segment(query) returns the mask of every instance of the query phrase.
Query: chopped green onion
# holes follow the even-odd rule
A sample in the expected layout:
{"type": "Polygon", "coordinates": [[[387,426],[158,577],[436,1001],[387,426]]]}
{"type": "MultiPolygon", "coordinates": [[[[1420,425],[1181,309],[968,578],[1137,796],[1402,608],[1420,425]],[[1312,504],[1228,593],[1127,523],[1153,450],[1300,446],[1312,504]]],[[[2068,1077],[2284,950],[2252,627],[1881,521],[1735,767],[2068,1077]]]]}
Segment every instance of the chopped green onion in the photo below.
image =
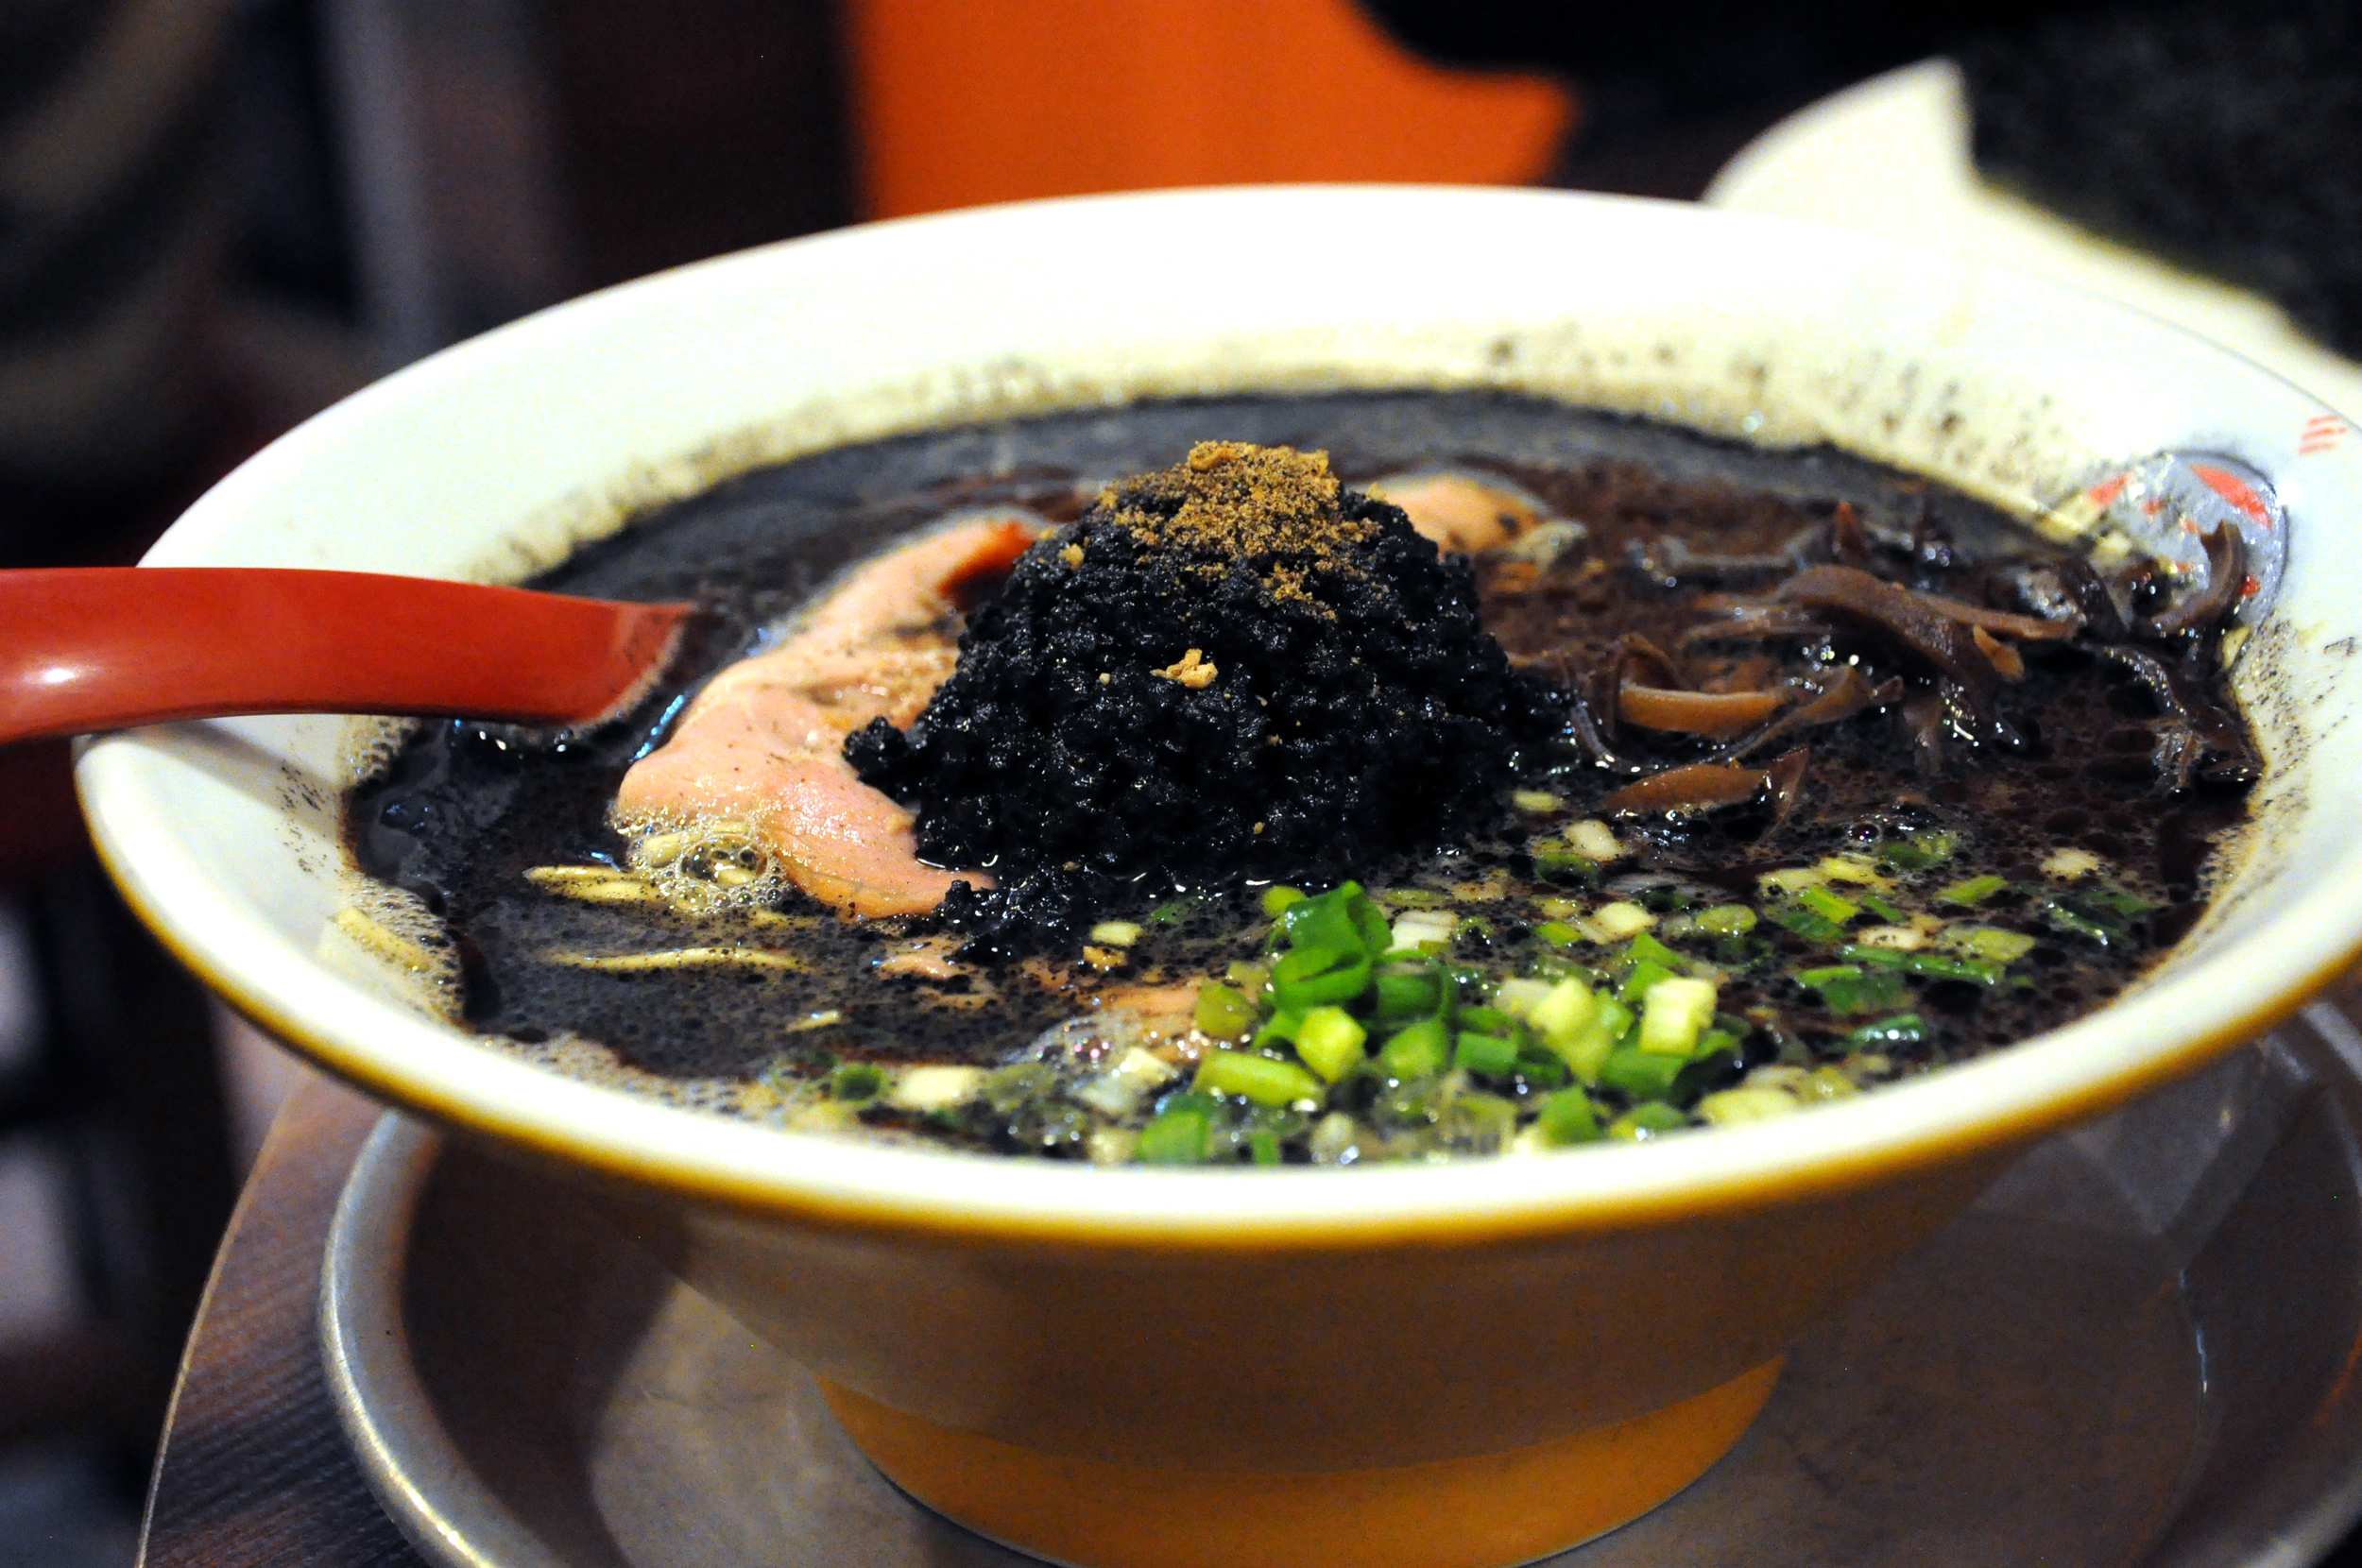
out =
{"type": "Polygon", "coordinates": [[[1959,980],[1983,985],[1998,984],[2005,977],[2006,964],[1976,960],[1955,960],[1925,952],[1909,954],[1907,971],[1937,979],[1959,980]]]}
{"type": "Polygon", "coordinates": [[[1546,1002],[1551,993],[1553,981],[1548,979],[1513,977],[1498,981],[1492,1002],[1493,1009],[1521,1023],[1530,1023],[1534,1010],[1546,1002]]]}
{"type": "Polygon", "coordinates": [[[1764,912],[1773,923],[1809,942],[1826,944],[1842,941],[1844,929],[1836,922],[1799,904],[1786,904],[1768,908],[1764,912]]]}
{"type": "Polygon", "coordinates": [[[1498,1007],[1481,1005],[1463,1005],[1455,1009],[1452,1019],[1459,1027],[1475,1031],[1507,1035],[1513,1031],[1517,1020],[1509,1013],[1498,1007]]]}
{"type": "Polygon", "coordinates": [[[885,1076],[881,1069],[868,1063],[852,1062],[843,1064],[834,1068],[828,1081],[828,1091],[831,1098],[849,1102],[860,1102],[874,1099],[884,1089],[885,1076]]]}
{"type": "Polygon", "coordinates": [[[1657,980],[1643,993],[1643,1008],[1638,1045],[1640,1049],[1688,1058],[1715,1013],[1716,986],[1710,981],[1674,977],[1657,980]]]}
{"type": "Polygon", "coordinates": [[[1800,1099],[1809,1102],[1823,1102],[1857,1096],[1860,1088],[1835,1065],[1825,1064],[1806,1074],[1795,1084],[1794,1091],[1800,1099]]]}
{"type": "Polygon", "coordinates": [[[1270,965],[1234,960],[1225,969],[1224,979],[1231,984],[1239,989],[1251,1000],[1258,1000],[1263,997],[1268,981],[1270,965]]]}
{"type": "Polygon", "coordinates": [[[1268,1048],[1283,1043],[1292,1045],[1304,1018],[1304,1010],[1289,1009],[1276,1012],[1258,1029],[1252,1043],[1258,1048],[1268,1048]]]}
{"type": "Polygon", "coordinates": [[[1538,814],[1547,814],[1557,810],[1563,803],[1561,796],[1547,792],[1520,789],[1512,792],[1512,802],[1519,810],[1538,814]]]}
{"type": "Polygon", "coordinates": [[[1251,1159],[1254,1164],[1262,1167],[1275,1167],[1281,1163],[1280,1138],[1275,1129],[1258,1129],[1250,1134],[1249,1147],[1251,1159]]]}
{"type": "Polygon", "coordinates": [[[1450,901],[1446,895],[1433,890],[1418,888],[1386,889],[1374,895],[1375,901],[1390,908],[1412,910],[1435,910],[1446,907],[1450,901]]]}
{"type": "Polygon", "coordinates": [[[1906,839],[1883,843],[1876,848],[1877,859],[1889,866],[1907,871],[1924,870],[1948,860],[1956,849],[1956,840],[1951,833],[1939,831],[1914,833],[1906,839]]]}
{"type": "Polygon", "coordinates": [[[1890,924],[1898,926],[1908,924],[1909,917],[1906,912],[1883,897],[1874,893],[1865,893],[1860,899],[1862,905],[1880,919],[1890,924]]]}
{"type": "Polygon", "coordinates": [[[1985,985],[1995,984],[2002,977],[2002,967],[1994,963],[1945,957],[1938,954],[1849,945],[1840,949],[1840,958],[1849,963],[1883,969],[1921,975],[1935,979],[1963,980],[1985,985]]]}
{"type": "Polygon", "coordinates": [[[1610,1138],[1626,1141],[1644,1141],[1688,1126],[1688,1119],[1679,1109],[1660,1101],[1652,1100],[1635,1106],[1611,1123],[1606,1134],[1610,1138]]]}
{"type": "Polygon", "coordinates": [[[1822,873],[1824,881],[1833,882],[1840,881],[1870,888],[1884,888],[1891,885],[1890,879],[1880,874],[1876,862],[1872,857],[1856,853],[1837,853],[1823,858],[1814,868],[1822,873]]]}
{"type": "Polygon", "coordinates": [[[1309,1010],[1295,1033],[1294,1045],[1298,1057],[1323,1079],[1333,1084],[1342,1080],[1364,1060],[1365,1029],[1341,1007],[1322,1006],[1309,1010]]]}
{"type": "Polygon", "coordinates": [[[1549,981],[1568,978],[1582,979],[1587,982],[1597,977],[1590,968],[1562,952],[1550,950],[1533,952],[1528,959],[1524,969],[1530,977],[1549,981]]]}
{"type": "Polygon", "coordinates": [[[1485,971],[1475,966],[1438,961],[1436,968],[1439,975],[1446,982],[1447,997],[1455,1001],[1463,997],[1481,997],[1489,982],[1489,978],[1485,971]]]}
{"type": "Polygon", "coordinates": [[[2055,929],[2094,941],[2105,947],[2122,944],[2130,934],[2122,925],[2072,899],[2062,896],[2049,896],[2041,901],[2037,908],[2044,921],[2055,929]]]}
{"type": "Polygon", "coordinates": [[[2023,957],[2036,946],[2036,938],[2029,934],[1994,928],[1960,926],[1943,932],[1939,945],[1977,960],[2005,965],[2023,957]]]}
{"type": "Polygon", "coordinates": [[[1995,875],[1983,875],[1955,882],[1939,891],[1935,895],[1938,901],[1963,907],[1975,907],[2009,887],[2008,878],[1995,875]]]}
{"type": "Polygon", "coordinates": [[[1547,840],[1536,843],[1530,851],[1537,875],[1548,880],[1589,887],[1597,884],[1600,875],[1598,862],[1562,841],[1547,840]]]}
{"type": "Polygon", "coordinates": [[[1569,977],[1553,981],[1546,995],[1528,1011],[1527,1021],[1555,1051],[1564,1052],[1595,1015],[1600,1002],[1590,987],[1579,979],[1569,977]]]}
{"type": "MultiPolygon", "coordinates": [[[[979,1096],[989,1076],[981,1068],[945,1065],[920,1065],[904,1070],[896,1077],[885,1096],[888,1105],[928,1116],[938,1113],[952,1116],[979,1096]]],[[[954,1120],[944,1125],[958,1125],[954,1120]]]]}
{"type": "Polygon", "coordinates": [[[1254,1027],[1258,1016],[1258,1008],[1243,993],[1231,987],[1208,981],[1199,986],[1193,1020],[1196,1028],[1212,1036],[1228,1039],[1242,1037],[1254,1027]]]}
{"type": "Polygon", "coordinates": [[[1657,922],[1657,915],[1636,903],[1618,899],[1600,906],[1590,913],[1589,922],[1612,941],[1623,940],[1646,931],[1657,922]]]}
{"type": "Polygon", "coordinates": [[[1534,934],[1552,946],[1563,949],[1574,946],[1584,940],[1575,928],[1563,922],[1552,920],[1543,922],[1534,927],[1534,934]]]}
{"type": "Polygon", "coordinates": [[[1159,926],[1175,926],[1183,924],[1195,912],[1202,900],[1202,895],[1190,894],[1158,904],[1144,919],[1145,924],[1159,926]]]}
{"type": "Polygon", "coordinates": [[[1803,1108],[1797,1099],[1779,1088],[1739,1086],[1706,1095],[1698,1102],[1697,1111],[1700,1116],[1715,1126],[1727,1126],[1773,1119],[1795,1114],[1803,1108]]]}
{"type": "Polygon", "coordinates": [[[1838,994],[1824,992],[1824,998],[1834,1011],[1848,1014],[1871,1012],[1899,1004],[1908,995],[1898,975],[1888,971],[1870,971],[1859,981],[1848,988],[1841,998],[1838,994]]]}
{"type": "Polygon", "coordinates": [[[1736,1036],[1722,1031],[1710,1031],[1702,1039],[1698,1048],[1686,1061],[1669,1087],[1660,1098],[1677,1105],[1690,1105],[1705,1091],[1727,1084],[1743,1071],[1746,1062],[1736,1036]]]}
{"type": "Polygon", "coordinates": [[[1127,947],[1138,942],[1142,933],[1142,927],[1135,922],[1117,920],[1097,922],[1089,930],[1089,939],[1092,943],[1116,947],[1127,947]]]}
{"type": "Polygon", "coordinates": [[[1214,1102],[1207,1095],[1179,1094],[1172,1096],[1140,1132],[1133,1156],[1143,1164],[1172,1165],[1203,1163],[1208,1155],[1214,1102]]]}
{"type": "Polygon", "coordinates": [[[1191,1086],[1195,1091],[1224,1094],[1260,1105],[1277,1107],[1302,1100],[1321,1101],[1325,1097],[1325,1085],[1302,1066],[1276,1061],[1251,1051],[1218,1049],[1205,1055],[1191,1086]]]}
{"type": "Polygon", "coordinates": [[[1620,858],[1627,852],[1606,823],[1596,818],[1577,821],[1566,827],[1565,833],[1566,841],[1575,849],[1596,861],[1604,863],[1620,858]]]}
{"type": "Polygon", "coordinates": [[[1566,1083],[1571,1076],[1568,1067],[1543,1044],[1535,1041],[1520,1048],[1515,1070],[1517,1077],[1534,1089],[1554,1089],[1566,1083]]]}
{"type": "Polygon", "coordinates": [[[1382,1019],[1414,1018],[1435,1013],[1442,999],[1442,988],[1436,973],[1429,967],[1408,968],[1397,966],[1378,972],[1375,978],[1375,1013],[1382,1019]]]}
{"type": "Polygon", "coordinates": [[[1687,1063],[1686,1057],[1632,1047],[1619,1047],[1610,1051],[1599,1067],[1599,1082],[1603,1085],[1637,1098],[1658,1098],[1667,1094],[1687,1063]]]}
{"type": "Polygon", "coordinates": [[[1617,999],[1627,1003],[1640,1002],[1650,988],[1659,982],[1675,977],[1673,970],[1661,963],[1646,960],[1634,963],[1617,991],[1617,999]]]}
{"type": "Polygon", "coordinates": [[[2110,884],[2101,884],[2083,891],[2079,896],[2126,919],[2137,918],[2155,910],[2155,904],[2110,884]]]}
{"type": "Polygon", "coordinates": [[[1758,922],[1754,910],[1743,904],[1727,904],[1711,907],[1697,913],[1694,917],[1698,929],[1720,935],[1742,935],[1753,929],[1758,922]]]}
{"type": "Polygon", "coordinates": [[[1441,952],[1453,940],[1460,919],[1446,911],[1413,911],[1403,915],[1392,925],[1387,945],[1387,952],[1408,956],[1420,953],[1441,952]]]}
{"type": "Polygon", "coordinates": [[[1279,915],[1277,927],[1288,946],[1298,950],[1318,948],[1349,951],[1362,950],[1367,941],[1352,903],[1361,889],[1349,881],[1326,894],[1289,904],[1279,915]]]}
{"type": "Polygon", "coordinates": [[[1276,918],[1292,906],[1306,900],[1307,895],[1297,888],[1284,885],[1275,885],[1264,890],[1260,896],[1260,906],[1264,914],[1269,917],[1276,918]]]}
{"type": "Polygon", "coordinates": [[[1692,1062],[1706,1061],[1718,1055],[1737,1052],[1743,1032],[1723,1028],[1705,1030],[1689,1056],[1692,1062]]]}
{"type": "Polygon", "coordinates": [[[1798,902],[1807,910],[1840,927],[1861,914],[1861,906],[1831,892],[1824,886],[1806,886],[1798,893],[1798,902]]]}
{"type": "Polygon", "coordinates": [[[1595,997],[1589,1016],[1565,1033],[1546,1032],[1545,1041],[1582,1082],[1599,1082],[1604,1061],[1634,1027],[1635,1012],[1615,998],[1595,997]]]}
{"type": "Polygon", "coordinates": [[[1424,1078],[1442,1071],[1449,1059],[1453,1043],[1449,1030],[1440,1019],[1430,1017],[1416,1022],[1392,1035],[1378,1050],[1377,1061],[1389,1077],[1405,1081],[1424,1078]]]}
{"type": "Polygon", "coordinates": [[[1553,1147],[1566,1147],[1598,1140],[1602,1134],[1595,1110],[1586,1093],[1581,1089],[1569,1089],[1551,1095],[1544,1101],[1536,1124],[1544,1142],[1553,1147]]]}
{"type": "Polygon", "coordinates": [[[1792,899],[1801,888],[1824,883],[1830,879],[1828,871],[1823,865],[1782,868],[1759,874],[1756,879],[1757,890],[1767,898],[1792,899]]]}
{"type": "Polygon", "coordinates": [[[1880,1048],[1899,1045],[1923,1043],[1927,1035],[1926,1025],[1917,1014],[1901,1014],[1856,1028],[1845,1036],[1847,1051],[1880,1048]]]}
{"type": "Polygon", "coordinates": [[[1494,1035],[1463,1031],[1456,1035],[1453,1065],[1467,1071],[1489,1077],[1504,1078],[1513,1075],[1518,1065],[1519,1047],[1514,1039],[1494,1035]]]}
{"type": "Polygon", "coordinates": [[[1635,963],[1646,962],[1657,963],[1669,971],[1677,972],[1684,961],[1678,953],[1654,937],[1644,932],[1633,938],[1626,948],[1626,954],[1635,963]]]}
{"type": "Polygon", "coordinates": [[[1819,991],[1823,1007],[1841,1014],[1874,1012],[1901,1003],[1907,994],[1899,975],[1888,969],[1864,970],[1857,964],[1842,964],[1801,972],[1795,978],[1799,983],[1819,991]]]}
{"type": "Polygon", "coordinates": [[[1303,1008],[1353,999],[1369,987],[1371,961],[1358,946],[1299,946],[1283,956],[1273,968],[1270,984],[1274,1004],[1282,1009],[1303,1008]]]}

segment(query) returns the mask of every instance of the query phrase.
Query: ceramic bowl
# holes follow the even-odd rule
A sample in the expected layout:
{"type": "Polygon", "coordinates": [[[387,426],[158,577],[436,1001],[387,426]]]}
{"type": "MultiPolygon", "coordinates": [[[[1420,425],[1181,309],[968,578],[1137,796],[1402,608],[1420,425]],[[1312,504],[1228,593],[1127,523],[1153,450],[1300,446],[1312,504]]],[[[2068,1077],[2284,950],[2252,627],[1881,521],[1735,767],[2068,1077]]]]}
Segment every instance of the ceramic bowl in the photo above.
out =
{"type": "Polygon", "coordinates": [[[554,1075],[449,1025],[403,974],[330,962],[351,876],[336,811],[355,761],[351,721],[302,717],[169,725],[92,743],[78,775],[101,849],[135,906],[234,1005],[330,1068],[391,1101],[600,1183],[617,1214],[699,1287],[821,1375],[853,1434],[907,1490],[984,1532],[1067,1562],[1506,1564],[1602,1531],[1680,1488],[1737,1439],[1772,1387],[1782,1350],[1964,1204],[2014,1148],[2185,1070],[2260,1030],[2341,969],[2362,940],[2362,610],[2334,563],[2356,543],[2362,464],[2330,411],[2246,363],[2134,314],[2047,285],[1857,238],[1679,206],[1532,192],[1297,187],[1020,205],[853,230],[711,262],[584,298],[462,345],[376,384],[269,447],[198,502],[155,550],[150,563],[330,567],[514,580],[615,525],[632,509],[762,461],[908,428],[1158,395],[1359,386],[1506,387],[1652,416],[1761,443],[1823,441],[1942,480],[2030,517],[2124,461],[2170,449],[2235,456],[2275,486],[2292,520],[2285,580],[2240,659],[2235,682],[2269,760],[2251,840],[2206,919],[2147,986],[2070,1027],[1985,1059],[1789,1120],[1559,1155],[1399,1169],[1104,1170],[845,1143],[725,1121],[554,1075]]]}

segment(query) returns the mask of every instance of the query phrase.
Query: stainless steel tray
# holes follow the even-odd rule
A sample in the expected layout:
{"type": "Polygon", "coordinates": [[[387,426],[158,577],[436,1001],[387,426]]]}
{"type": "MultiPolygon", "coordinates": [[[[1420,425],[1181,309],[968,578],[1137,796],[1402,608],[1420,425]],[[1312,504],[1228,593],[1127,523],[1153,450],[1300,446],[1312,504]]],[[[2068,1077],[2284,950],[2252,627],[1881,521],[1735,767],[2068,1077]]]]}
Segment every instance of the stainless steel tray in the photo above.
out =
{"type": "MultiPolygon", "coordinates": [[[[2036,1150],[1897,1274],[1797,1349],[1763,1419],[1732,1454],[1674,1501],[1613,1535],[1550,1560],[1564,1567],[1809,1563],[1821,1568],[2016,1564],[2285,1568],[2316,1560],[2362,1513],[2362,1035],[2325,1003],[2191,1082],[2036,1150]]],[[[881,1568],[1016,1564],[1028,1560],[942,1522],[881,1479],[835,1426],[809,1376],[659,1270],[568,1188],[388,1115],[367,1145],[340,1203],[324,1270],[320,1325],[329,1382],[366,1474],[392,1518],[430,1560],[468,1568],[881,1568]]]]}

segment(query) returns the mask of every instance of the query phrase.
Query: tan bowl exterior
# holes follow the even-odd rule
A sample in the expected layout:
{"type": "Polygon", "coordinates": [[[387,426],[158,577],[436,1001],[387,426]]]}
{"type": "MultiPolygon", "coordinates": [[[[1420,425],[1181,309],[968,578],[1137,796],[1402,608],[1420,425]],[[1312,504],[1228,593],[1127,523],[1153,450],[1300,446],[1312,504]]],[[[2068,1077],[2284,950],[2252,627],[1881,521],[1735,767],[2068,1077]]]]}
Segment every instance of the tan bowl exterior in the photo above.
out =
{"type": "Polygon", "coordinates": [[[1301,1471],[1394,1466],[1516,1449],[1639,1415],[1703,1392],[1774,1359],[1969,1202],[2007,1158],[2001,1150],[1871,1187],[1669,1223],[1382,1247],[1196,1248],[1083,1236],[1032,1242],[919,1232],[847,1231],[695,1208],[625,1208],[618,1216],[682,1277],[815,1372],[899,1411],[1049,1454],[1196,1471],[1301,1471]]]}
{"type": "Polygon", "coordinates": [[[2271,478],[2297,521],[2279,605],[2242,658],[2237,684],[2270,759],[2253,842],[2203,924],[2147,988],[2039,1041],[1841,1105],[1772,1123],[1550,1157],[1361,1171],[1094,1171],[845,1143],[735,1123],[549,1072],[448,1026],[419,980],[338,952],[334,917],[348,896],[334,793],[351,775],[348,724],[302,718],[167,726],[94,744],[79,773],[100,846],[135,906],[234,1004],[334,1070],[400,1104],[599,1180],[692,1281],[830,1379],[900,1411],[1069,1455],[1228,1468],[1355,1466],[1500,1451],[1684,1398],[1763,1364],[1960,1208],[2015,1147],[2189,1069],[2265,1027],[2344,967],[2362,935],[2362,610],[2338,577],[2362,537],[2362,469],[2352,441],[2320,443],[2320,405],[2247,365],[2131,314],[2053,287],[1788,225],[1664,205],[1538,193],[1326,188],[1196,193],[1001,209],[846,232],[694,267],[558,308],[403,371],[273,446],[197,505],[150,558],[157,564],[283,564],[515,579],[616,523],[632,507],[765,460],[898,429],[1150,395],[1342,386],[1496,386],[1667,418],[1752,440],[1823,440],[1945,480],[2030,517],[2112,464],[2166,448],[2230,452],[2271,478]]]}

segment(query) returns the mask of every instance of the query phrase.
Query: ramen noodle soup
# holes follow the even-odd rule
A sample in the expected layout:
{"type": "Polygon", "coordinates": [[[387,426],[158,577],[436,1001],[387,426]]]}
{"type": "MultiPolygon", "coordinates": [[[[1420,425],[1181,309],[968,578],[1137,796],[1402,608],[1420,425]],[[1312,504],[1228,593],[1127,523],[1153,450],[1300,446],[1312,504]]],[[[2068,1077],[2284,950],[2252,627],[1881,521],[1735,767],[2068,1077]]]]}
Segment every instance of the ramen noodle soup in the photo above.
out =
{"type": "Polygon", "coordinates": [[[348,803],[355,856],[381,891],[347,926],[367,940],[434,947],[468,1025],[554,1067],[781,1126],[1110,1164],[1352,1164],[1558,1150],[1785,1116],[2024,1040],[2103,1005],[2192,928],[2259,764],[2221,680],[2223,637],[2248,575],[2238,534],[2210,534],[2203,577],[2183,588],[2136,552],[2089,559],[1958,493],[1828,451],[1769,452],[1507,394],[1365,393],[1159,402],[906,435],[799,458],[653,510],[539,579],[556,591],[699,604],[704,628],[665,689],[613,724],[556,736],[464,722],[418,728],[348,803]]]}

